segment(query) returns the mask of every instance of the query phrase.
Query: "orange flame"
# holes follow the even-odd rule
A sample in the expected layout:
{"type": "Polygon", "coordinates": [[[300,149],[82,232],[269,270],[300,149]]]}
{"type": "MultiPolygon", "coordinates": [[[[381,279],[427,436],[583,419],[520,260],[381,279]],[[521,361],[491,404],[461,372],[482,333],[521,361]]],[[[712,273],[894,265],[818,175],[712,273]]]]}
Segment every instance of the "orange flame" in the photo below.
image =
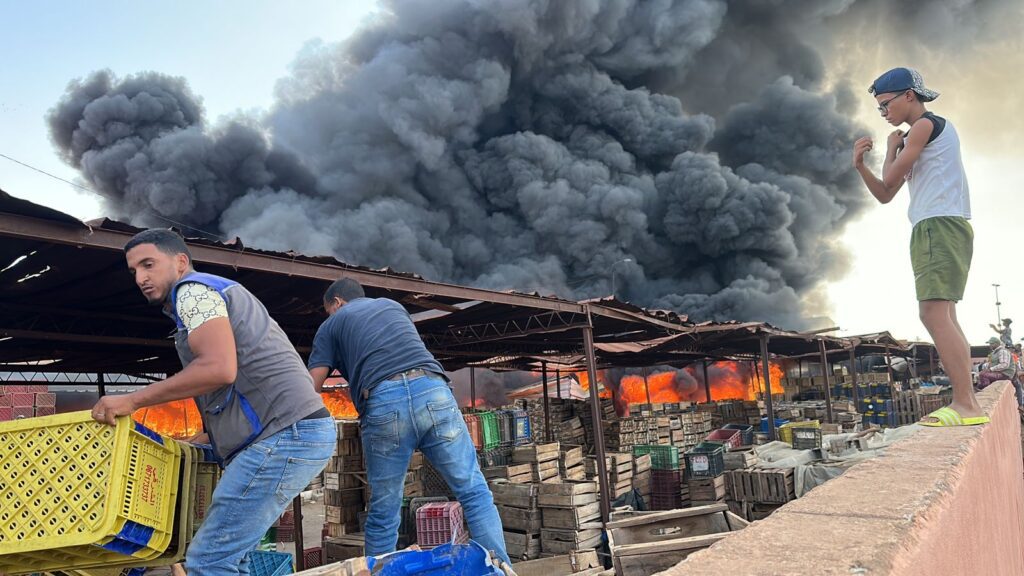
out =
{"type": "MultiPolygon", "coordinates": [[[[575,372],[574,374],[582,389],[589,392],[590,387],[589,384],[589,375],[587,371],[581,371],[579,372],[575,372]]],[[[606,385],[599,392],[598,396],[601,398],[612,398],[612,392],[606,385]]],[[[602,380],[603,374],[599,372],[598,375],[598,384],[601,385],[603,384],[602,380]]]]}
{"type": "MultiPolygon", "coordinates": [[[[177,439],[187,439],[201,432],[203,427],[200,415],[197,407],[192,399],[170,402],[138,410],[132,416],[135,421],[161,434],[177,439]]],[[[325,405],[335,419],[354,419],[358,417],[356,410],[347,389],[337,389],[320,393],[325,405]]]]}
{"type": "Polygon", "coordinates": [[[321,396],[325,405],[335,419],[358,419],[358,413],[347,388],[338,388],[321,392],[321,396]]]}
{"type": "Polygon", "coordinates": [[[132,416],[135,421],[161,434],[177,439],[188,439],[202,431],[202,421],[197,407],[192,399],[174,401],[137,410],[132,416]]]}
{"type": "MultiPolygon", "coordinates": [[[[756,375],[743,373],[740,363],[730,362],[720,362],[708,367],[714,369],[714,374],[710,375],[712,400],[738,399],[749,400],[757,399],[763,385],[756,375]]],[[[648,385],[650,392],[650,401],[656,403],[689,401],[694,402],[706,402],[706,393],[702,385],[690,390],[681,391],[676,387],[676,371],[670,371],[648,375],[648,385]]],[[[629,375],[622,378],[619,385],[619,393],[624,403],[633,404],[648,403],[643,377],[639,375],[629,375]]],[[[779,365],[773,363],[769,365],[773,394],[779,394],[784,392],[782,385],[783,371],[779,365]]]]}

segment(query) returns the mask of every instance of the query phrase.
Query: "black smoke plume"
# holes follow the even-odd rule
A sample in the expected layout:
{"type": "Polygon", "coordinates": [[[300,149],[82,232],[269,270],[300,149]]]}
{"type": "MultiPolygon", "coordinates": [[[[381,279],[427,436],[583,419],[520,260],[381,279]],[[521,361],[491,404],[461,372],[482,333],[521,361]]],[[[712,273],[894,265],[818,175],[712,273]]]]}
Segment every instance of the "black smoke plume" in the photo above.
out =
{"type": "Polygon", "coordinates": [[[344,43],[305,51],[279,86],[278,102],[263,119],[237,118],[211,127],[204,122],[200,101],[183,80],[149,72],[118,79],[105,70],[73,83],[49,116],[53,140],[61,154],[105,200],[112,214],[149,227],[180,223],[198,233],[241,238],[260,247],[336,256],[355,265],[389,266],[434,279],[500,289],[538,290],[576,299],[609,294],[614,273],[618,296],[642,305],[673,308],[699,319],[765,320],[800,329],[808,316],[822,312],[814,291],[844,271],[846,255],[837,240],[843,228],[868,202],[849,161],[851,144],[864,130],[849,119],[870,78],[829,78],[829,65],[845,32],[925,34],[934,44],[949,30],[964,41],[986,33],[985,18],[1002,4],[983,1],[914,2],[783,0],[394,0],[383,3],[384,15],[344,43]]]}

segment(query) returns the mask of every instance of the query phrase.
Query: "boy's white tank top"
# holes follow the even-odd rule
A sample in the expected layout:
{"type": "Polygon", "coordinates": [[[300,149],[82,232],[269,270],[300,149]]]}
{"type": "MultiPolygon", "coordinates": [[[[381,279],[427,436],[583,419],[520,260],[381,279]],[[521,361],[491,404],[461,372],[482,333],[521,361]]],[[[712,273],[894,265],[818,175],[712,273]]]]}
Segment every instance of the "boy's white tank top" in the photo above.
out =
{"type": "Polygon", "coordinates": [[[970,207],[969,188],[961,157],[959,137],[951,122],[946,119],[944,128],[937,138],[925,146],[906,178],[910,193],[909,219],[913,225],[928,218],[944,216],[957,216],[971,219],[970,207]]]}

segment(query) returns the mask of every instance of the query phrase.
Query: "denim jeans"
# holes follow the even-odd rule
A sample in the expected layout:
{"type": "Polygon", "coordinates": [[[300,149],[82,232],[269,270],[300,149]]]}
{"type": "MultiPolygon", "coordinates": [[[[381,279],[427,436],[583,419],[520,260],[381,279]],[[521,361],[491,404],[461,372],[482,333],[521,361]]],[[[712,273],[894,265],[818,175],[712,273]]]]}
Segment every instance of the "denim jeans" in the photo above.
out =
{"type": "Polygon", "coordinates": [[[365,550],[367,555],[378,555],[394,551],[397,543],[405,479],[412,453],[418,448],[444,478],[463,508],[472,538],[486,549],[494,551],[503,560],[510,563],[505,548],[502,525],[489,488],[478,465],[475,449],[456,401],[445,381],[435,375],[409,379],[404,377],[400,380],[388,380],[377,385],[370,394],[361,417],[362,441],[369,485],[372,493],[365,530],[365,550]]]}
{"type": "Polygon", "coordinates": [[[332,417],[300,421],[285,429],[244,449],[227,466],[215,490],[205,519],[187,551],[185,564],[188,576],[220,576],[249,575],[246,554],[257,546],[260,540],[293,499],[323,470],[334,451],[337,437],[336,426],[332,417]]]}

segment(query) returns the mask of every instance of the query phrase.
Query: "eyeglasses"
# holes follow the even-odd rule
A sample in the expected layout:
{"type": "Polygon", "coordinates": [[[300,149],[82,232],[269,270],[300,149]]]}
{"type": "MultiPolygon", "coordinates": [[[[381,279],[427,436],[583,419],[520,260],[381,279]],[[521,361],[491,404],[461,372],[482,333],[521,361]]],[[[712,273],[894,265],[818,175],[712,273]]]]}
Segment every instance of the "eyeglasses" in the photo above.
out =
{"type": "Polygon", "coordinates": [[[877,109],[881,115],[885,116],[888,112],[888,107],[890,103],[906,93],[906,92],[910,90],[906,90],[880,103],[877,109]]]}

